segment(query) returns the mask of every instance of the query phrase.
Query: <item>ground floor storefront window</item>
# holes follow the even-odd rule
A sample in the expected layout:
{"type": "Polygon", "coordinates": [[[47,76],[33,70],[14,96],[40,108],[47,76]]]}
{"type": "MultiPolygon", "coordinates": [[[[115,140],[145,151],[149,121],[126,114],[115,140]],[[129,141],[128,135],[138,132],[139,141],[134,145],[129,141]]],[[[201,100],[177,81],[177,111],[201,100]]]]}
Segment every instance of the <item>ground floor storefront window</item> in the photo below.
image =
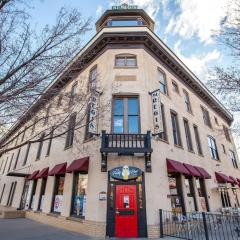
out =
{"type": "Polygon", "coordinates": [[[221,187],[220,189],[219,187],[219,191],[221,196],[222,207],[224,208],[231,207],[230,197],[229,196],[228,189],[226,188],[221,187]]]}
{"type": "Polygon", "coordinates": [[[55,176],[55,183],[53,199],[52,210],[52,212],[57,213],[61,213],[63,201],[63,195],[64,185],[65,175],[59,175],[55,176]]]}
{"type": "Polygon", "coordinates": [[[29,191],[30,181],[26,180],[24,186],[21,198],[20,207],[20,209],[24,209],[26,205],[28,192],[29,191]]]}
{"type": "Polygon", "coordinates": [[[30,198],[30,202],[29,206],[31,206],[28,208],[33,209],[35,198],[36,188],[37,184],[37,180],[34,180],[32,184],[34,184],[32,186],[32,190],[30,198]]]}
{"type": "Polygon", "coordinates": [[[198,195],[200,201],[200,205],[201,211],[209,211],[208,201],[205,187],[204,180],[204,179],[197,178],[196,180],[196,184],[198,195]]]}
{"type": "Polygon", "coordinates": [[[43,210],[43,206],[45,198],[45,192],[46,188],[47,178],[42,178],[42,182],[41,186],[40,195],[39,201],[38,210],[41,211],[43,210]]]}
{"type": "Polygon", "coordinates": [[[170,196],[172,211],[177,212],[184,212],[184,206],[182,194],[181,177],[180,175],[170,174],[169,173],[168,178],[169,184],[170,196]]]}
{"type": "Polygon", "coordinates": [[[193,178],[191,177],[185,177],[185,188],[187,192],[187,198],[189,199],[187,199],[189,206],[190,209],[189,210],[190,212],[197,211],[198,211],[197,206],[195,192],[194,193],[193,178]]]}
{"type": "Polygon", "coordinates": [[[73,193],[72,206],[72,210],[71,214],[72,216],[84,218],[85,216],[86,207],[87,193],[86,195],[87,190],[88,178],[88,174],[75,173],[74,176],[73,193]]]}
{"type": "Polygon", "coordinates": [[[238,198],[237,193],[237,188],[233,186],[232,185],[232,189],[234,198],[234,207],[236,208],[240,207],[238,198]]]}

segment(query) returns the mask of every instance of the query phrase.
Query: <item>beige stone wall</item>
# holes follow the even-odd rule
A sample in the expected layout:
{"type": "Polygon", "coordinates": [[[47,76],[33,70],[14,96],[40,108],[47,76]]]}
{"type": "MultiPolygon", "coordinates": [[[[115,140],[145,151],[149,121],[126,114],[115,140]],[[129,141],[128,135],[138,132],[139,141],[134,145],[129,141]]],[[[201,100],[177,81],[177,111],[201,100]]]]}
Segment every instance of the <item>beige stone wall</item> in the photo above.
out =
{"type": "MultiPolygon", "coordinates": [[[[227,125],[223,119],[217,114],[187,86],[176,76],[169,72],[165,65],[153,58],[145,49],[108,49],[85,69],[73,82],[67,85],[65,91],[70,91],[72,84],[77,81],[82,82],[83,78],[87,82],[90,69],[97,64],[98,74],[98,85],[103,92],[100,100],[101,104],[111,102],[113,94],[138,94],[140,103],[141,132],[145,134],[147,130],[153,131],[153,122],[151,106],[151,98],[148,92],[159,88],[158,66],[166,73],[169,96],[161,95],[161,101],[164,105],[167,128],[168,142],[152,140],[152,173],[145,173],[146,209],[149,236],[155,236],[158,231],[159,217],[158,209],[170,209],[170,199],[166,197],[169,193],[166,162],[166,157],[205,168],[211,174],[212,179],[206,181],[209,202],[211,211],[218,211],[221,207],[221,200],[217,188],[214,172],[221,171],[226,174],[236,177],[240,175],[239,169],[234,169],[228,154],[229,149],[235,150],[234,144],[228,142],[219,130],[223,124],[227,125]],[[122,69],[114,67],[114,56],[121,53],[136,54],[138,66],[132,69],[122,69]],[[173,143],[172,128],[170,114],[170,109],[175,110],[178,114],[179,125],[183,144],[183,148],[176,147],[173,143]],[[220,162],[211,159],[207,141],[208,134],[215,137],[220,157],[220,162]],[[183,123],[183,117],[188,118],[193,143],[194,153],[187,150],[185,134],[183,123]],[[198,156],[193,129],[193,123],[198,126],[204,156],[198,156]],[[213,130],[204,125],[200,105],[209,109],[213,130]],[[183,95],[183,88],[189,93],[193,114],[188,113],[185,109],[183,95]],[[180,94],[173,92],[172,87],[172,79],[178,84],[180,94]],[[216,126],[214,122],[215,115],[218,119],[220,127],[216,126]],[[222,152],[221,144],[225,145],[227,155],[222,152]],[[124,81],[120,76],[134,76],[124,81]]],[[[54,183],[54,177],[48,177],[43,214],[38,214],[27,213],[27,217],[54,225],[59,225],[88,234],[88,228],[96,227],[96,236],[104,236],[105,231],[107,201],[99,201],[98,197],[100,191],[107,191],[107,173],[101,172],[100,139],[98,138],[84,143],[84,128],[76,133],[78,140],[83,144],[64,150],[65,136],[53,140],[50,156],[45,157],[48,142],[44,142],[41,159],[36,162],[36,153],[38,144],[32,144],[27,163],[29,174],[36,170],[40,170],[47,166],[51,168],[59,163],[65,162],[69,163],[81,157],[90,156],[88,185],[87,192],[86,220],[80,224],[65,220],[70,215],[72,184],[73,178],[72,174],[66,174],[64,190],[64,206],[60,217],[56,219],[45,215],[51,211],[52,198],[54,183]]],[[[0,181],[0,193],[4,183],[8,184],[1,204],[6,204],[11,182],[17,179],[18,183],[13,203],[14,208],[19,206],[24,181],[20,178],[7,177],[3,174],[0,181]]],[[[108,170],[120,165],[127,164],[138,167],[144,171],[144,159],[139,157],[108,156],[108,170]]],[[[111,106],[109,106],[103,118],[99,119],[98,129],[111,132],[111,106]]],[[[21,151],[18,169],[22,164],[26,149],[26,145],[21,151]]],[[[41,180],[37,181],[36,198],[39,198],[41,180]]],[[[10,158],[12,153],[8,152],[2,159],[10,158]]],[[[34,210],[37,210],[37,203],[34,203],[34,210]]],[[[189,209],[187,200],[185,209],[189,209]]],[[[14,150],[16,156],[17,150],[14,150]]]]}

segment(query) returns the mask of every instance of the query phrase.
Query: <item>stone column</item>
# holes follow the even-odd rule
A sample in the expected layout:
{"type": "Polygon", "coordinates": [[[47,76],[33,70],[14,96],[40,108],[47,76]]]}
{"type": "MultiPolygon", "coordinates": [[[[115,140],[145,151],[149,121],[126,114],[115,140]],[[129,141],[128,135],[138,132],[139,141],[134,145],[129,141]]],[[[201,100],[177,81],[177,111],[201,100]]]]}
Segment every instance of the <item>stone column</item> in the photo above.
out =
{"type": "Polygon", "coordinates": [[[44,203],[43,204],[43,212],[45,213],[49,213],[51,212],[52,202],[54,190],[55,176],[48,176],[46,187],[44,203]]]}
{"type": "Polygon", "coordinates": [[[62,216],[69,217],[71,213],[72,196],[73,182],[73,178],[74,174],[72,173],[66,173],[65,176],[64,184],[63,197],[63,202],[61,214],[62,216]]]}

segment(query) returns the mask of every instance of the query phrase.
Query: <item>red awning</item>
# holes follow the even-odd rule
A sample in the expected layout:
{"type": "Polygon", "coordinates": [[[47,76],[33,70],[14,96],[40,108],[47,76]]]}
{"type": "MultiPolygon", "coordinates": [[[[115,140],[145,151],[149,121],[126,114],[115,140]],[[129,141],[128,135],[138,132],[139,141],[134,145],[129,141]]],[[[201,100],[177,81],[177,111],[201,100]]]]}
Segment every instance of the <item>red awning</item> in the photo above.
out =
{"type": "Polygon", "coordinates": [[[205,178],[206,179],[211,179],[211,176],[204,168],[200,167],[194,166],[201,175],[201,177],[205,178]]]}
{"type": "Polygon", "coordinates": [[[188,170],[183,164],[184,163],[181,163],[177,161],[169,159],[165,159],[167,160],[167,165],[168,173],[179,173],[187,175],[191,175],[191,174],[188,170]]]}
{"type": "Polygon", "coordinates": [[[230,176],[229,177],[233,182],[233,184],[240,184],[238,182],[234,177],[230,176]]]}
{"type": "Polygon", "coordinates": [[[240,179],[238,178],[235,179],[238,181],[238,185],[240,186],[240,179]]]}
{"type": "Polygon", "coordinates": [[[47,174],[50,176],[64,174],[66,173],[66,169],[67,163],[65,162],[66,163],[62,163],[54,166],[52,170],[47,174]]]}
{"type": "Polygon", "coordinates": [[[89,157],[83,157],[85,158],[78,159],[73,161],[67,169],[66,172],[70,173],[71,172],[82,172],[87,173],[88,171],[89,161],[89,157]]]}
{"type": "Polygon", "coordinates": [[[37,174],[36,178],[47,178],[48,176],[49,167],[43,169],[37,174]]]}
{"type": "Polygon", "coordinates": [[[226,175],[222,173],[215,172],[216,180],[220,183],[233,183],[233,181],[226,175]]]}
{"type": "Polygon", "coordinates": [[[183,163],[183,164],[191,174],[193,176],[197,177],[201,177],[201,173],[200,175],[199,171],[197,171],[197,169],[193,166],[189,164],[183,163]]]}
{"type": "Polygon", "coordinates": [[[36,179],[37,173],[38,175],[39,171],[38,169],[37,171],[35,171],[26,179],[31,180],[32,180],[36,179]]]}

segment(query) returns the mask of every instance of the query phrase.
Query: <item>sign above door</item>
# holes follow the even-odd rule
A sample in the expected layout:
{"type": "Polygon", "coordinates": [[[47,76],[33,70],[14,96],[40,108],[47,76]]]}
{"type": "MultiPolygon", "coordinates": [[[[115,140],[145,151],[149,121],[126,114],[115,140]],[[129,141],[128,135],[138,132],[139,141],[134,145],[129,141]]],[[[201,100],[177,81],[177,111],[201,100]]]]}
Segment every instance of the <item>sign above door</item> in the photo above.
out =
{"type": "Polygon", "coordinates": [[[110,170],[110,176],[115,179],[119,180],[123,180],[125,181],[135,179],[140,176],[142,175],[142,173],[141,169],[131,166],[124,165],[124,166],[113,168],[115,169],[110,170]]]}

